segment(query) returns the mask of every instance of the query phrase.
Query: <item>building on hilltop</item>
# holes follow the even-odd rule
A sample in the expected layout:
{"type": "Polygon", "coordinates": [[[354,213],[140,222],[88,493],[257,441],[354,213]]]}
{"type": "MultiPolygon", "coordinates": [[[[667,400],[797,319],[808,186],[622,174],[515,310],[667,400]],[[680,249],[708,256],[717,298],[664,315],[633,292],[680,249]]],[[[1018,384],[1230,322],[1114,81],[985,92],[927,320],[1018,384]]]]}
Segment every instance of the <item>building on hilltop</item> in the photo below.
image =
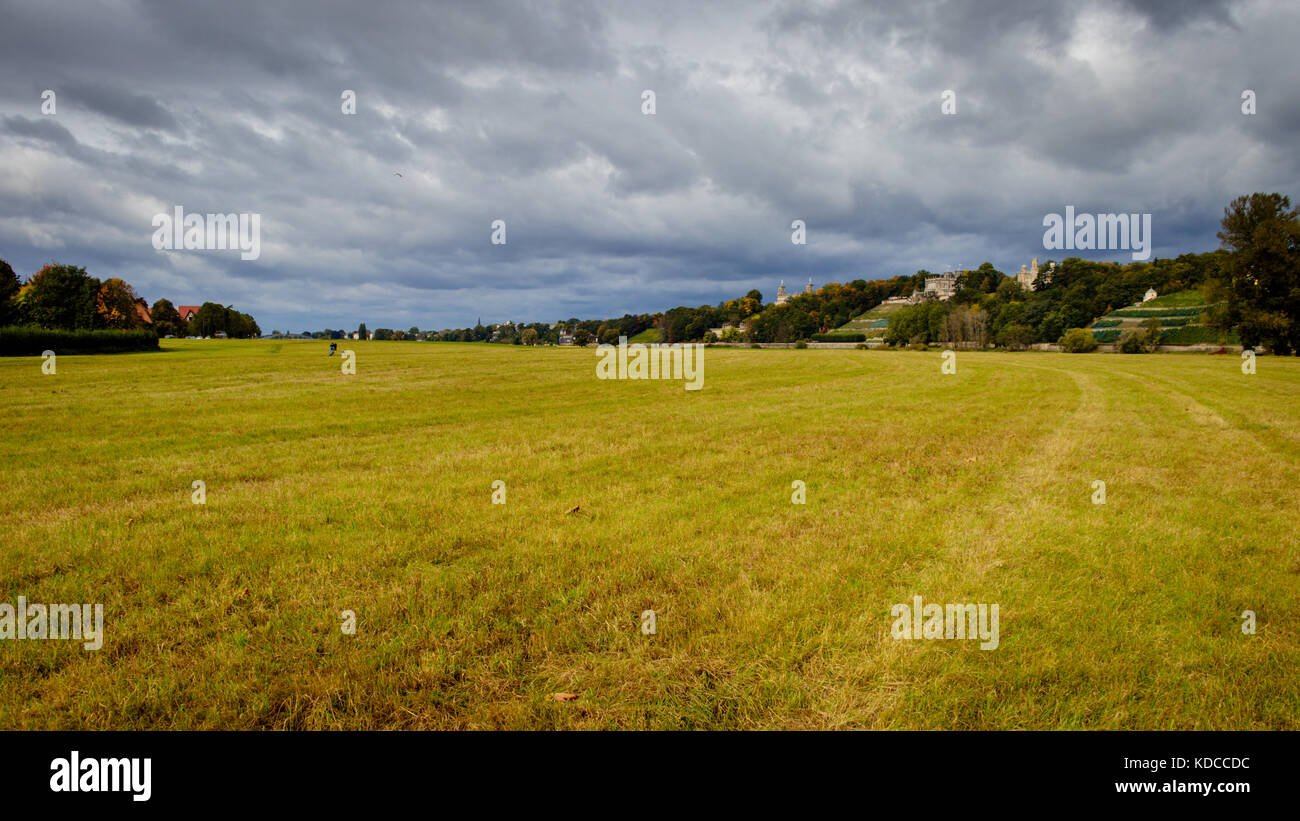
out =
{"type": "Polygon", "coordinates": [[[958,277],[965,271],[949,271],[939,275],[926,277],[922,298],[933,298],[943,301],[950,299],[956,294],[958,277]]]}
{"type": "Polygon", "coordinates": [[[1050,263],[1047,271],[1040,273],[1038,258],[1034,256],[1028,269],[1022,264],[1020,271],[1016,275],[1016,279],[1021,288],[1028,292],[1032,292],[1040,278],[1045,282],[1050,282],[1056,266],[1055,262],[1050,263]]]}
{"type": "Polygon", "coordinates": [[[1016,279],[1021,288],[1028,292],[1034,290],[1034,284],[1039,275],[1039,269],[1038,258],[1034,256],[1027,271],[1023,263],[1020,270],[1016,275],[1016,279]]]}
{"type": "MultiPolygon", "coordinates": [[[[776,305],[782,305],[787,303],[791,297],[786,291],[783,279],[778,286],[776,300],[776,305]]],[[[810,277],[803,291],[803,294],[812,294],[815,292],[811,277],[810,277]]]]}

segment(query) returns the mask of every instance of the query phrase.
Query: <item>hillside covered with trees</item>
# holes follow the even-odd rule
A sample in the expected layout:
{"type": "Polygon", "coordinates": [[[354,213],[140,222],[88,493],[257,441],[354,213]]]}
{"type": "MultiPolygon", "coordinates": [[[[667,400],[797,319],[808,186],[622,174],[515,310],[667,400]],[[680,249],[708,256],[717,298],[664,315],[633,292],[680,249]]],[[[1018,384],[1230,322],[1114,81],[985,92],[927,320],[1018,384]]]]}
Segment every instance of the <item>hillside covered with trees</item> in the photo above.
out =
{"type": "MultiPolygon", "coordinates": [[[[1255,194],[1237,198],[1226,208],[1219,237],[1223,247],[1210,252],[1132,263],[1098,262],[1075,257],[1044,263],[1031,291],[1023,289],[1017,281],[988,262],[957,275],[956,292],[949,300],[924,299],[890,314],[885,340],[889,344],[952,344],[1020,349],[1034,343],[1061,343],[1072,329],[1085,329],[1097,318],[1140,301],[1148,288],[1163,293],[1198,289],[1214,307],[1207,315],[1210,327],[1237,334],[1246,346],[1264,345],[1280,354],[1300,352],[1300,213],[1283,194],[1255,194]]],[[[714,306],[678,307],[659,314],[626,315],[620,319],[563,321],[556,326],[543,323],[458,329],[429,335],[432,339],[530,344],[556,343],[562,330],[572,331],[575,344],[611,343],[653,328],[664,343],[717,341],[711,329],[724,329],[722,341],[769,343],[795,342],[839,328],[892,297],[908,297],[923,290],[929,271],[919,270],[914,275],[826,284],[812,293],[794,295],[782,305],[765,304],[759,290],[714,306]]]]}

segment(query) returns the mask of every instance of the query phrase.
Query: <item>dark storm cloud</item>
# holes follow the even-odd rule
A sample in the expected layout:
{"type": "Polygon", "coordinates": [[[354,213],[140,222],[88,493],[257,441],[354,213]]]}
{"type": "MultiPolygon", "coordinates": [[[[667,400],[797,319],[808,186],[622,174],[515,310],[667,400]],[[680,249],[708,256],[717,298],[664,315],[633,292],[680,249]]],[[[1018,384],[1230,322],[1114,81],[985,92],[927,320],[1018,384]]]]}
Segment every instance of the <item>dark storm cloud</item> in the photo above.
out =
{"type": "Polygon", "coordinates": [[[235,303],[270,328],[457,326],[477,318],[547,320],[710,303],[757,287],[770,297],[782,277],[791,286],[991,262],[1011,272],[1042,250],[1042,215],[1064,209],[1152,212],[1157,256],[1211,249],[1222,208],[1232,197],[1257,189],[1299,194],[1300,162],[1292,148],[1300,112],[1292,44],[1300,30],[1300,12],[1283,2],[891,3],[407,3],[233,2],[192,7],[168,2],[67,5],[0,0],[7,44],[0,58],[0,255],[27,274],[52,257],[129,279],[147,298],[235,303]],[[150,243],[152,216],[177,204],[192,212],[262,213],[262,258],[250,262],[224,252],[157,253],[150,243]],[[794,219],[808,223],[808,245],[789,243],[794,219]],[[1258,114],[1241,115],[1242,90],[1258,93],[1258,114]],[[507,221],[508,244],[489,244],[495,219],[507,221]],[[57,91],[57,115],[41,115],[40,94],[57,91]],[[956,91],[957,115],[940,114],[940,93],[956,91]],[[339,111],[344,88],[357,94],[356,116],[339,111]],[[645,88],[656,92],[656,115],[640,113],[645,88]]]}
{"type": "Polygon", "coordinates": [[[46,143],[52,148],[57,148],[69,154],[79,154],[81,146],[71,132],[54,120],[48,119],[29,118],[20,116],[9,116],[0,121],[0,130],[12,137],[36,143],[46,143]]]}
{"type": "Polygon", "coordinates": [[[1126,5],[1139,12],[1161,29],[1171,29],[1200,20],[1229,25],[1233,24],[1230,3],[1226,0],[1124,0],[1126,5]]]}
{"type": "Polygon", "coordinates": [[[75,83],[63,84],[64,104],[80,105],[125,125],[144,129],[173,130],[177,128],[177,123],[170,113],[155,100],[149,97],[98,83],[75,83]]]}

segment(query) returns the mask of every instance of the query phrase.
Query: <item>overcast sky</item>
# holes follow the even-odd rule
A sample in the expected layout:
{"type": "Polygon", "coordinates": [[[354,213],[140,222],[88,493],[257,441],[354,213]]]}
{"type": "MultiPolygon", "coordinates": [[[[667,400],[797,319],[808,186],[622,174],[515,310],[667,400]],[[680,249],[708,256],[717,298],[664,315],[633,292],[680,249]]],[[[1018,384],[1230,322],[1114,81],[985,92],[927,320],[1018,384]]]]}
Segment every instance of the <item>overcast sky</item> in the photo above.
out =
{"type": "MultiPolygon", "coordinates": [[[[483,322],[591,318],[718,302],[758,287],[769,301],[783,277],[789,287],[966,267],[988,260],[1010,274],[1031,259],[1069,256],[1043,249],[1043,215],[1065,211],[1151,213],[1155,257],[1213,249],[1223,208],[1234,196],[1259,190],[1300,196],[1300,4],[1293,2],[1069,2],[1047,11],[1037,3],[520,2],[378,3],[255,0],[74,3],[0,1],[0,252],[25,277],[52,259],[128,280],[146,300],[219,301],[252,313],[263,329],[446,328],[483,322]],[[261,256],[242,261],[238,251],[157,251],[152,218],[179,205],[187,212],[261,214],[261,256]],[[790,242],[795,219],[807,224],[807,244],[790,242]],[[492,221],[506,223],[506,244],[491,244],[492,221]],[[356,115],[342,113],[343,90],[356,91],[356,115]],[[1256,115],[1241,113],[1245,88],[1256,92],[1256,115]],[[942,93],[955,92],[956,114],[941,113],[942,93]],[[55,91],[55,114],[42,114],[42,92],[55,91]],[[646,89],[655,92],[655,114],[642,114],[646,89]]],[[[1097,251],[1081,256],[1124,261],[1129,253],[1097,251]]]]}

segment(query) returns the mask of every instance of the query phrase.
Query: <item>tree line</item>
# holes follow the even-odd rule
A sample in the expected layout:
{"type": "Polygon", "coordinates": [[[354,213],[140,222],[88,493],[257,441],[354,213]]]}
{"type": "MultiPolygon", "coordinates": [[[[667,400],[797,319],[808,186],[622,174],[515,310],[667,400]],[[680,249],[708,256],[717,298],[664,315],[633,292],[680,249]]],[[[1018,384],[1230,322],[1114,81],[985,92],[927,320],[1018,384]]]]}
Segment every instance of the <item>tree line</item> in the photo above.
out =
{"type": "Polygon", "coordinates": [[[232,338],[260,337],[261,331],[252,316],[216,303],[204,302],[188,320],[183,319],[173,303],[166,299],[159,299],[149,306],[124,279],[113,277],[102,281],[88,273],[84,267],[49,263],[26,279],[21,279],[7,262],[0,260],[0,327],[18,326],[70,331],[153,329],[157,336],[212,336],[222,333],[232,338]]]}
{"type": "MultiPolygon", "coordinates": [[[[892,315],[885,337],[892,344],[951,342],[978,345],[994,344],[1014,348],[1041,341],[1057,342],[1068,328],[1081,327],[1111,309],[1137,302],[1149,286],[1164,291],[1199,286],[1217,269],[1225,252],[1219,252],[1124,265],[1071,258],[1057,264],[1049,282],[1040,277],[1035,291],[1023,291],[1016,280],[986,262],[957,276],[957,292],[950,301],[924,300],[892,315]]],[[[429,332],[428,338],[443,341],[491,341],[509,344],[556,344],[561,331],[572,333],[575,344],[616,343],[620,335],[630,338],[650,328],[657,329],[660,342],[796,342],[837,328],[893,297],[907,297],[924,290],[925,280],[935,274],[923,269],[914,274],[875,280],[856,279],[846,283],[827,283],[813,292],[793,295],[783,305],[764,304],[762,292],[752,289],[745,296],[698,307],[677,307],[661,313],[630,315],[617,319],[581,320],[574,318],[558,323],[508,324],[429,332]]]]}
{"type": "MultiPolygon", "coordinates": [[[[1039,342],[1069,343],[1072,349],[1087,349],[1091,334],[1074,333],[1110,311],[1139,302],[1150,287],[1161,293],[1200,288],[1208,305],[1206,324],[1219,331],[1236,333],[1246,347],[1265,345],[1279,355],[1300,352],[1300,213],[1285,195],[1256,193],[1234,199],[1225,210],[1218,237],[1223,247],[1212,252],[1130,263],[1098,262],[1075,257],[1044,263],[1030,290],[989,262],[956,275],[956,292],[950,300],[923,299],[891,315],[884,339],[889,344],[940,344],[1017,349],[1039,342]]],[[[572,333],[575,344],[610,343],[655,327],[661,342],[797,342],[839,327],[893,297],[909,297],[923,290],[930,271],[919,270],[914,275],[826,284],[812,293],[798,293],[781,305],[765,304],[759,290],[713,306],[679,307],[657,314],[626,315],[620,319],[588,320],[570,319],[557,324],[497,325],[432,332],[427,337],[446,341],[492,341],[510,344],[555,344],[562,330],[572,333]]],[[[1129,340],[1130,346],[1146,345],[1150,340],[1129,340]]]]}
{"type": "MultiPolygon", "coordinates": [[[[554,323],[504,323],[485,326],[478,322],[474,327],[427,332],[424,337],[433,341],[485,342],[530,345],[560,344],[562,334],[572,334],[574,344],[585,345],[593,343],[617,343],[619,336],[633,337],[654,326],[656,320],[662,314],[626,314],[622,318],[583,320],[572,318],[554,323]]],[[[374,338],[379,338],[377,330],[374,338]]]]}

